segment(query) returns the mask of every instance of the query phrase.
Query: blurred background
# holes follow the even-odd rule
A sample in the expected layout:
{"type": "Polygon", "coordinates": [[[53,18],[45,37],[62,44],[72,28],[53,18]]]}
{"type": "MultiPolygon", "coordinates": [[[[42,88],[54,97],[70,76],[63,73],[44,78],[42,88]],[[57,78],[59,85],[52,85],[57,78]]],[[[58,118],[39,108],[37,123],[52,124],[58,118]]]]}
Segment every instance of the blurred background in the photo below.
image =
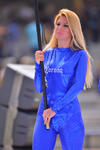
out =
{"type": "MultiPolygon", "coordinates": [[[[38,49],[36,28],[35,24],[34,11],[34,0],[4,0],[6,1],[1,0],[0,3],[0,121],[0,149],[6,150],[30,150],[32,145],[32,134],[34,126],[36,115],[40,100],[41,96],[35,91],[34,86],[34,52],[38,49]]],[[[43,47],[47,44],[50,39],[53,29],[53,21],[56,14],[58,13],[59,9],[66,8],[70,9],[76,12],[80,18],[84,36],[85,38],[87,49],[92,57],[92,68],[94,79],[92,88],[84,92],[82,91],[79,97],[80,105],[81,103],[82,114],[86,129],[86,133],[84,145],[84,150],[100,150],[100,14],[100,5],[99,0],[72,0],[68,1],[64,0],[49,0],[51,1],[43,0],[39,0],[39,6],[40,26],[42,41],[42,45],[43,47]]],[[[61,150],[61,145],[58,137],[57,140],[55,150],[61,150]]]]}

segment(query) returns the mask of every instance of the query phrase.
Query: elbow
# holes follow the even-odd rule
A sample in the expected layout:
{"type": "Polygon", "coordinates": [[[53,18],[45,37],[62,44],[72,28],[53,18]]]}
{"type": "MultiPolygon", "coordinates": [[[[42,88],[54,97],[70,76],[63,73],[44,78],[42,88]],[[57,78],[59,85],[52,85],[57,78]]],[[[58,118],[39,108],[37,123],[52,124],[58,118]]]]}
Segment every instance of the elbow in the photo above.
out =
{"type": "Polygon", "coordinates": [[[42,93],[43,89],[42,91],[42,83],[41,82],[37,82],[39,81],[35,79],[34,81],[34,85],[35,89],[38,93],[42,93]]]}
{"type": "Polygon", "coordinates": [[[77,86],[77,90],[79,91],[79,94],[84,88],[84,82],[77,81],[75,85],[76,88],[77,86]]]}
{"type": "Polygon", "coordinates": [[[38,93],[42,93],[43,92],[42,89],[37,91],[38,93]]]}
{"type": "Polygon", "coordinates": [[[38,93],[42,93],[42,91],[43,91],[41,87],[35,87],[35,88],[38,93]]]}

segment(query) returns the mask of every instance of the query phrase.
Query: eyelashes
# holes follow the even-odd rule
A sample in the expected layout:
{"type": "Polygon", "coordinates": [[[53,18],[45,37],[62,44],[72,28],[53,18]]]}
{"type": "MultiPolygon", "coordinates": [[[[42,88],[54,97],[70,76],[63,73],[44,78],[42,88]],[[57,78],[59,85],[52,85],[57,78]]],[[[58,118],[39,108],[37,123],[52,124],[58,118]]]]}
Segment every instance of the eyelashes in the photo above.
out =
{"type": "Polygon", "coordinates": [[[64,24],[64,27],[68,27],[70,26],[66,24],[65,26],[64,24]]]}
{"type": "MultiPolygon", "coordinates": [[[[68,28],[70,26],[68,24],[64,24],[63,26],[68,28]]],[[[59,26],[62,24],[58,23],[55,25],[59,26]]]]}
{"type": "Polygon", "coordinates": [[[61,25],[59,24],[61,23],[56,23],[57,26],[61,25]]]}

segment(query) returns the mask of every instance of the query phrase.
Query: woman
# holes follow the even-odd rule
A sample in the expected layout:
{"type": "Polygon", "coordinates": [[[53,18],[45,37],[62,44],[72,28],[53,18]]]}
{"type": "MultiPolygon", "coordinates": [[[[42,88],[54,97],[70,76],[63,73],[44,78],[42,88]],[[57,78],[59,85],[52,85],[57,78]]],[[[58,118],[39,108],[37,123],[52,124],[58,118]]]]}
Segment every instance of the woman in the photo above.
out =
{"type": "Polygon", "coordinates": [[[81,114],[81,111],[77,96],[82,90],[88,88],[86,87],[91,87],[92,81],[92,74],[91,69],[90,56],[86,49],[83,35],[79,19],[77,15],[73,12],[67,9],[61,9],[55,18],[54,23],[54,31],[50,41],[43,51],[37,51],[35,54],[35,61],[36,59],[35,68],[35,87],[38,92],[42,92],[42,88],[40,68],[40,61],[43,61],[45,70],[45,78],[47,95],[47,99],[48,109],[44,110],[44,106],[43,97],[42,98],[37,115],[33,136],[33,150],[53,150],[55,145],[57,135],[59,135],[62,147],[63,150],[82,150],[84,139],[84,126],[81,114]],[[46,129],[45,125],[48,121],[50,125],[50,130],[46,129]]]}

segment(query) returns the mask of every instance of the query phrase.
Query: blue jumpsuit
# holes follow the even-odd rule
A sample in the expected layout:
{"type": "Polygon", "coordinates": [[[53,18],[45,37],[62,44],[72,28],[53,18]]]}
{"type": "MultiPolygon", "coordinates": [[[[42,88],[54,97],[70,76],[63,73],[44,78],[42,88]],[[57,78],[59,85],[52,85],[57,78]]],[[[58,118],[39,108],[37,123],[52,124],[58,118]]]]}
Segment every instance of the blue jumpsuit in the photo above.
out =
{"type": "MultiPolygon", "coordinates": [[[[77,96],[83,89],[84,87],[86,75],[87,67],[87,55],[85,51],[80,49],[75,51],[70,48],[60,48],[56,47],[54,48],[48,49],[44,54],[44,60],[45,78],[47,97],[47,102],[48,106],[57,114],[55,116],[51,118],[50,123],[50,129],[48,130],[46,129],[42,115],[44,110],[44,104],[43,97],[42,97],[38,111],[35,125],[33,135],[33,139],[32,150],[54,150],[54,148],[56,140],[58,134],[61,142],[61,145],[63,150],[82,150],[83,146],[85,133],[84,124],[82,118],[80,106],[77,96]]],[[[38,92],[42,92],[42,87],[41,76],[40,65],[35,62],[35,78],[34,80],[35,88],[38,92]]]]}

